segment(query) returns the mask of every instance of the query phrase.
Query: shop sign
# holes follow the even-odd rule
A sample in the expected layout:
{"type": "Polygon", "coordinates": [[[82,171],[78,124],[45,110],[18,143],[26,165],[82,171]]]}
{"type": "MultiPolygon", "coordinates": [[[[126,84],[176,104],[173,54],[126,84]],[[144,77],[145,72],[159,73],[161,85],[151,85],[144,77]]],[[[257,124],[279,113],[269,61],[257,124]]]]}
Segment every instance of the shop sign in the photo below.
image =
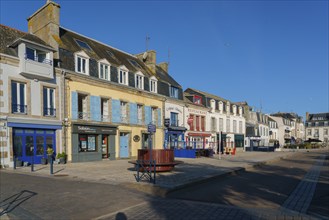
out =
{"type": "Polygon", "coordinates": [[[116,128],[106,127],[89,126],[85,125],[74,125],[73,128],[73,133],[88,134],[116,134],[116,128]]]}
{"type": "Polygon", "coordinates": [[[205,115],[208,113],[205,111],[194,109],[188,109],[189,112],[194,114],[198,114],[205,115]]]}

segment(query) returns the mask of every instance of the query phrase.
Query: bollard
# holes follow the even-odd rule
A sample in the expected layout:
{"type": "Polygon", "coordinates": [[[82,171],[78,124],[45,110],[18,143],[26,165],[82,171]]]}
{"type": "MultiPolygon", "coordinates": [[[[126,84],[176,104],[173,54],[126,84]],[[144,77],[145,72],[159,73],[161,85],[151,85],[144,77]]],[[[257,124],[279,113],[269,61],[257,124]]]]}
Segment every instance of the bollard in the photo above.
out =
{"type": "Polygon", "coordinates": [[[14,158],[14,169],[16,169],[16,156],[14,156],[13,160],[14,158]]]}
{"type": "Polygon", "coordinates": [[[31,172],[35,171],[34,170],[34,156],[32,154],[31,163],[31,172]]]}
{"type": "Polygon", "coordinates": [[[53,172],[53,160],[51,155],[50,160],[50,173],[52,176],[53,172]]]}

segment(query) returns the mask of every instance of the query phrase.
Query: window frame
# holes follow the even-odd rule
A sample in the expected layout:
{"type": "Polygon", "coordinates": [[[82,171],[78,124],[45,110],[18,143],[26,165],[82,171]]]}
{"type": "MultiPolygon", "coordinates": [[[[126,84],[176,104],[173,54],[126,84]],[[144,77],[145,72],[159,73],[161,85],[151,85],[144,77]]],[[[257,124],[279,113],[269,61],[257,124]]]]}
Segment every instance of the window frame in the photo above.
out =
{"type": "Polygon", "coordinates": [[[150,87],[149,85],[150,89],[150,92],[157,93],[157,85],[158,81],[153,75],[149,80],[150,87]]]}
{"type": "Polygon", "coordinates": [[[174,98],[178,99],[179,95],[179,89],[177,87],[170,85],[170,97],[173,98],[174,98]]]}
{"type": "Polygon", "coordinates": [[[80,52],[75,53],[75,72],[82,74],[89,75],[89,57],[84,51],[80,51],[80,52]],[[84,69],[83,67],[84,65],[84,69]],[[86,62],[83,62],[84,61],[86,62]]]}
{"type": "Polygon", "coordinates": [[[56,89],[51,87],[44,86],[43,89],[43,96],[44,96],[46,92],[47,97],[43,97],[44,103],[43,101],[43,116],[54,117],[56,116],[56,89]],[[44,102],[47,101],[46,105],[44,102]],[[52,98],[50,97],[51,95],[52,97],[52,98]],[[53,101],[52,102],[52,103],[49,102],[53,101]],[[52,90],[52,94],[51,92],[52,90]]]}
{"type": "Polygon", "coordinates": [[[143,91],[144,87],[144,74],[141,72],[139,71],[135,73],[135,88],[140,89],[142,89],[143,91]]]}
{"type": "Polygon", "coordinates": [[[98,72],[99,72],[98,76],[101,80],[102,79],[109,81],[111,80],[111,76],[110,72],[111,66],[109,62],[107,60],[103,59],[103,60],[98,61],[98,72]],[[107,74],[106,72],[104,67],[107,67],[107,74]]]}
{"type": "Polygon", "coordinates": [[[15,114],[27,114],[27,83],[13,80],[11,82],[11,108],[12,106],[11,112],[15,114]],[[14,92],[15,91],[16,91],[16,96],[15,94],[16,102],[16,103],[13,102],[14,92]],[[13,84],[15,84],[16,89],[15,90],[12,88],[14,88],[13,84]],[[21,89],[21,85],[24,85],[23,89],[22,91],[21,89]],[[15,107],[16,111],[15,112],[13,106],[16,105],[15,107]],[[23,98],[21,98],[22,92],[23,91],[23,98]],[[23,110],[21,110],[22,108],[23,105],[23,110]],[[19,107],[19,108],[16,107],[20,106],[19,107]],[[24,103],[21,103],[22,102],[24,103]]]}

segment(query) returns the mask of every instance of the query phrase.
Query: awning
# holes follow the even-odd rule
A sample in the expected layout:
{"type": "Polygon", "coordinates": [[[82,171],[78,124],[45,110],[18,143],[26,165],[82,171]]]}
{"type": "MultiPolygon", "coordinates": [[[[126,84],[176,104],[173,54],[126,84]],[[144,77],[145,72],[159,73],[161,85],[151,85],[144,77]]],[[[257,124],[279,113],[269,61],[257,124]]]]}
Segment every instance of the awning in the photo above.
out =
{"type": "Polygon", "coordinates": [[[209,137],[211,136],[211,134],[205,133],[191,133],[191,132],[186,135],[191,136],[196,136],[209,137]]]}

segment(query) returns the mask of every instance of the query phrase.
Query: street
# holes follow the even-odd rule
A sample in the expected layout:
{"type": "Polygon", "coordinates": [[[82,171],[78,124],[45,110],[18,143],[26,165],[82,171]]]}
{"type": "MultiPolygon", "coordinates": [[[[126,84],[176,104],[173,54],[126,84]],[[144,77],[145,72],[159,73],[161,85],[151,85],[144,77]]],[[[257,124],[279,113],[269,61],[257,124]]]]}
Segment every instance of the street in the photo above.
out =
{"type": "Polygon", "coordinates": [[[137,219],[270,219],[278,217],[289,219],[303,218],[310,219],[328,219],[329,213],[329,167],[328,154],[317,152],[311,152],[297,153],[296,156],[279,160],[234,174],[222,176],[210,181],[202,183],[169,193],[165,198],[149,195],[122,186],[70,179],[64,176],[52,177],[42,177],[20,174],[1,172],[1,200],[0,213],[3,214],[2,219],[6,215],[11,219],[137,219]]]}

